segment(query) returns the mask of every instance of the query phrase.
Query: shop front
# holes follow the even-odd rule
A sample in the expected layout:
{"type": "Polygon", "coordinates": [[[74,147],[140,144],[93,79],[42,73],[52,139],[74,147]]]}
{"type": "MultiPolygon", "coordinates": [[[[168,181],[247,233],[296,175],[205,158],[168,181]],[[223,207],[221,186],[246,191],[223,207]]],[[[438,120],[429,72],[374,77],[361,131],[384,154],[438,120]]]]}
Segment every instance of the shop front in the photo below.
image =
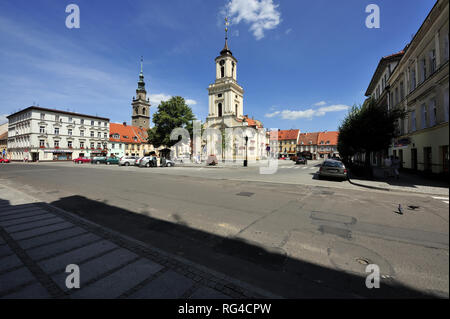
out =
{"type": "Polygon", "coordinates": [[[44,152],[48,154],[53,157],[52,158],[53,161],[71,161],[72,159],[72,151],[67,150],[63,150],[55,149],[53,150],[47,150],[44,152]]]}

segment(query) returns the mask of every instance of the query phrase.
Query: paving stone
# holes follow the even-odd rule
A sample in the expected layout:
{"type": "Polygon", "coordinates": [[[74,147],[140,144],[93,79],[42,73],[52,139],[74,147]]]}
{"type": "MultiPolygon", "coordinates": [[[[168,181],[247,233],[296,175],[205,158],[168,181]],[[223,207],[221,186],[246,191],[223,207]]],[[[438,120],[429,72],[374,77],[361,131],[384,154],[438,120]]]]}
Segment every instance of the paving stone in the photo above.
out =
{"type": "Polygon", "coordinates": [[[23,267],[14,271],[5,273],[6,274],[0,275],[0,294],[9,290],[16,287],[31,281],[35,281],[35,279],[31,273],[27,268],[23,267]]]}
{"type": "Polygon", "coordinates": [[[180,298],[187,290],[193,286],[194,281],[173,271],[169,270],[150,282],[142,288],[128,298],[136,299],[140,298],[144,299],[171,299],[180,298]]]}
{"type": "Polygon", "coordinates": [[[89,258],[95,257],[95,256],[117,247],[116,245],[109,241],[104,240],[94,243],[84,247],[80,248],[74,250],[52,258],[41,262],[39,262],[39,266],[47,273],[51,273],[61,269],[65,269],[67,265],[72,264],[77,264],[89,258]]]}
{"type": "Polygon", "coordinates": [[[12,253],[12,251],[10,247],[5,243],[6,244],[0,244],[0,257],[8,255],[12,253]]]}
{"type": "Polygon", "coordinates": [[[24,224],[10,226],[4,227],[5,230],[10,233],[18,232],[30,229],[32,229],[40,227],[58,223],[59,222],[64,222],[65,220],[59,217],[55,217],[50,219],[32,222],[24,224]]]}
{"type": "Polygon", "coordinates": [[[48,214],[48,212],[44,210],[37,208],[32,209],[34,210],[28,211],[29,210],[22,212],[13,214],[5,215],[0,215],[0,221],[14,220],[15,219],[34,216],[39,216],[44,214],[48,214]]]}
{"type": "Polygon", "coordinates": [[[0,272],[2,272],[15,267],[22,265],[22,261],[14,254],[14,255],[7,256],[2,258],[0,258],[0,272]]]}
{"type": "Polygon", "coordinates": [[[45,234],[59,230],[65,229],[73,226],[74,225],[68,222],[64,222],[66,223],[55,224],[57,225],[52,225],[35,229],[27,230],[29,231],[18,232],[10,235],[13,239],[18,240],[30,238],[36,236],[45,234]]]}
{"type": "Polygon", "coordinates": [[[87,232],[85,229],[78,227],[72,227],[74,228],[65,229],[55,232],[43,235],[29,239],[22,240],[17,243],[24,249],[28,249],[45,244],[50,243],[68,238],[73,236],[80,235],[87,232]]]}
{"type": "Polygon", "coordinates": [[[206,287],[201,287],[195,291],[189,298],[190,299],[231,299],[230,297],[222,293],[210,288],[206,287]]]}
{"type": "Polygon", "coordinates": [[[49,214],[44,214],[35,216],[31,216],[20,218],[11,219],[3,221],[0,221],[0,226],[5,226],[3,227],[10,226],[20,224],[22,224],[35,221],[39,221],[41,220],[50,218],[55,216],[54,214],[48,213],[49,214]]]}
{"type": "Polygon", "coordinates": [[[50,244],[27,250],[27,254],[34,260],[39,260],[62,252],[67,251],[80,246],[100,240],[100,237],[91,233],[86,233],[76,237],[63,240],[50,244]]]}
{"type": "MultiPolygon", "coordinates": [[[[122,266],[129,262],[138,257],[136,254],[127,250],[123,249],[118,249],[82,264],[79,265],[80,269],[80,287],[84,287],[86,283],[108,272],[115,268],[122,266]]],[[[55,275],[51,277],[60,288],[66,291],[70,289],[66,288],[65,281],[68,274],[64,272],[55,275]]]]}
{"type": "Polygon", "coordinates": [[[5,299],[47,299],[51,298],[51,296],[48,292],[40,283],[37,282],[35,283],[25,287],[19,291],[14,293],[9,294],[3,297],[5,299]]]}
{"type": "Polygon", "coordinates": [[[71,296],[73,298],[116,298],[135,286],[153,274],[162,269],[162,266],[147,259],[141,259],[135,262],[134,262],[106,277],[86,287],[80,289],[71,296]]]}

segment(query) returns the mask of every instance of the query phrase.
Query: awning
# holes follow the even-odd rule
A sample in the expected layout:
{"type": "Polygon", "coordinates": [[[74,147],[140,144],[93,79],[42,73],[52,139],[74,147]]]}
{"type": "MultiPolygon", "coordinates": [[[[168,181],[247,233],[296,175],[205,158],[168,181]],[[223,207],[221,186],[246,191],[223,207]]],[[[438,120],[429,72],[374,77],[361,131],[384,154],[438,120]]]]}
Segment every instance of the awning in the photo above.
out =
{"type": "Polygon", "coordinates": [[[59,150],[45,150],[44,153],[73,153],[73,151],[59,150]]]}

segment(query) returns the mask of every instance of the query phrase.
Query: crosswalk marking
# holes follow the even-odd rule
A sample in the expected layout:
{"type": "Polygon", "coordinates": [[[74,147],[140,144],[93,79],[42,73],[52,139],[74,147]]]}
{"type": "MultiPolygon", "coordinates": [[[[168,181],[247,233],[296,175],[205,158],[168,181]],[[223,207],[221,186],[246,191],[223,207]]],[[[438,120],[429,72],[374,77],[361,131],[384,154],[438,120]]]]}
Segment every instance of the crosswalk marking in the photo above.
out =
{"type": "Polygon", "coordinates": [[[449,197],[442,197],[436,196],[432,196],[433,199],[441,200],[443,202],[447,204],[449,204],[449,197]]]}

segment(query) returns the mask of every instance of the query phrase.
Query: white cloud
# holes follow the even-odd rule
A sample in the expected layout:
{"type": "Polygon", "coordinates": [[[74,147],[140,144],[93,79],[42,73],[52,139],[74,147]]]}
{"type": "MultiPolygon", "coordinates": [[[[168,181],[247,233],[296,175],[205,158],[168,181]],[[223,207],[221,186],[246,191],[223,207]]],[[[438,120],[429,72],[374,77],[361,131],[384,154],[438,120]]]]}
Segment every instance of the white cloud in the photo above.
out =
{"type": "Polygon", "coordinates": [[[292,32],[292,29],[290,28],[286,30],[285,33],[287,35],[292,32]]]}
{"type": "Polygon", "coordinates": [[[326,102],[325,101],[321,101],[316,103],[315,102],[314,106],[322,106],[326,105],[326,102]]]}
{"type": "Polygon", "coordinates": [[[312,109],[312,108],[304,110],[288,110],[278,111],[271,113],[265,114],[265,117],[270,118],[278,116],[282,119],[286,120],[307,119],[311,119],[314,117],[318,117],[323,116],[330,112],[336,112],[346,110],[350,108],[350,106],[338,104],[339,105],[332,105],[324,107],[321,107],[317,109],[312,109]]]}
{"type": "MultiPolygon", "coordinates": [[[[163,93],[158,93],[160,94],[150,94],[150,97],[149,95],[151,105],[156,106],[157,106],[163,101],[167,101],[172,98],[172,95],[168,95],[163,93]]],[[[198,104],[197,103],[197,101],[193,99],[185,99],[186,104],[190,106],[198,104]]]]}
{"type": "Polygon", "coordinates": [[[192,99],[186,99],[185,101],[187,105],[191,106],[192,105],[196,105],[197,103],[198,102],[192,99]]]}
{"type": "Polygon", "coordinates": [[[275,5],[272,0],[231,0],[226,6],[226,10],[230,16],[232,24],[238,24],[242,21],[250,25],[250,30],[258,41],[264,37],[264,31],[276,28],[281,23],[281,13],[277,10],[279,5],[275,5]]]}

